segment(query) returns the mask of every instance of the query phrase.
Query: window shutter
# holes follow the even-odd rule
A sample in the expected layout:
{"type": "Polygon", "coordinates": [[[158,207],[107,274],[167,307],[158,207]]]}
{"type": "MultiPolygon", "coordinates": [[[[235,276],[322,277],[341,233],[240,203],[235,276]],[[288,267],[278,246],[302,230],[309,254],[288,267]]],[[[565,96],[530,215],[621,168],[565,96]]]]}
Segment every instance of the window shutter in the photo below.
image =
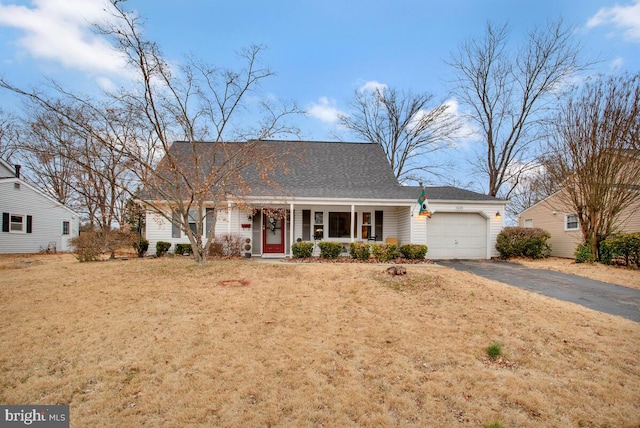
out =
{"type": "Polygon", "coordinates": [[[383,241],[383,211],[375,211],[375,235],[376,241],[383,241]]]}
{"type": "Polygon", "coordinates": [[[180,229],[178,225],[180,221],[180,215],[177,211],[173,211],[172,214],[172,238],[180,238],[180,229]]]}
{"type": "Polygon", "coordinates": [[[302,213],[302,228],[303,226],[302,235],[302,240],[305,241],[310,241],[311,239],[310,231],[311,229],[311,211],[309,210],[303,210],[302,213]]]}
{"type": "Polygon", "coordinates": [[[2,232],[9,232],[10,216],[10,214],[8,213],[2,213],[2,232]]]}
{"type": "Polygon", "coordinates": [[[32,216],[30,215],[25,216],[27,217],[26,233],[32,233],[32,216]]]}

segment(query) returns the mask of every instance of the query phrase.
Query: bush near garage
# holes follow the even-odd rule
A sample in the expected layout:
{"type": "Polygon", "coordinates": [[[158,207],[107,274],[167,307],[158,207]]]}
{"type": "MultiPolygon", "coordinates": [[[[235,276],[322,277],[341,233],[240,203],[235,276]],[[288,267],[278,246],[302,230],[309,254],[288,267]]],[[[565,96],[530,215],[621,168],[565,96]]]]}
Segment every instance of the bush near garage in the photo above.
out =
{"type": "Polygon", "coordinates": [[[426,256],[428,249],[427,245],[411,244],[405,244],[400,246],[399,251],[405,259],[413,260],[424,259],[426,256]]]}
{"type": "Polygon", "coordinates": [[[498,235],[497,239],[496,248],[500,253],[502,258],[521,257],[536,259],[544,258],[549,256],[551,252],[551,245],[546,241],[551,237],[550,233],[540,228],[505,227],[498,235]]]}
{"type": "Polygon", "coordinates": [[[388,261],[393,260],[399,257],[399,252],[397,244],[389,244],[386,243],[382,244],[371,244],[371,251],[375,259],[379,261],[388,261]]]}

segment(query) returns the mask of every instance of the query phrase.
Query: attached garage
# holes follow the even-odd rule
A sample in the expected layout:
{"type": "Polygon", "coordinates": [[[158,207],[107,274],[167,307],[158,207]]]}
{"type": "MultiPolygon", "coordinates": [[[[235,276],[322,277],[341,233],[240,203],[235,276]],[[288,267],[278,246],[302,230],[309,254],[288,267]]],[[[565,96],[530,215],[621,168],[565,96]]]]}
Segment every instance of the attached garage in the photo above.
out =
{"type": "Polygon", "coordinates": [[[427,219],[427,242],[428,249],[427,258],[432,259],[486,259],[488,241],[487,236],[489,219],[478,213],[454,213],[440,212],[434,214],[432,218],[427,219]]]}

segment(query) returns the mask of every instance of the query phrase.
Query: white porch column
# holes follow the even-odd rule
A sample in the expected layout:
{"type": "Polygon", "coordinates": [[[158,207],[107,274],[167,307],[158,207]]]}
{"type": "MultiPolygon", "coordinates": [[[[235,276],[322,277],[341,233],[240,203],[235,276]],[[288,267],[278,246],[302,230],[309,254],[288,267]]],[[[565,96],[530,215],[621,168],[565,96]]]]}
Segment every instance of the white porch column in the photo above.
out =
{"type": "Polygon", "coordinates": [[[227,229],[228,229],[227,233],[230,235],[232,232],[232,225],[231,227],[232,220],[231,216],[232,210],[232,204],[233,203],[229,202],[227,204],[227,213],[228,225],[227,229]]]}
{"type": "Polygon", "coordinates": [[[290,225],[289,223],[290,229],[290,241],[289,256],[292,257],[292,247],[294,243],[294,204],[290,202],[290,225]]]}
{"type": "Polygon", "coordinates": [[[355,206],[353,203],[351,206],[351,213],[350,232],[350,242],[352,242],[352,244],[355,240],[354,236],[355,222],[355,206]]]}

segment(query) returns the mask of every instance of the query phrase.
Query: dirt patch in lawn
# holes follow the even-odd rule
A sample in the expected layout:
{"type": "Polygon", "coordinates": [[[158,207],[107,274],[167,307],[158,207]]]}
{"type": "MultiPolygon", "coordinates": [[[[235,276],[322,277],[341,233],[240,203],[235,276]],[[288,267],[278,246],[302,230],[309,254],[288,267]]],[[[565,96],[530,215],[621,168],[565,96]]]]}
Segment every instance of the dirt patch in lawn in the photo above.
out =
{"type": "Polygon", "coordinates": [[[551,257],[550,258],[535,260],[520,258],[510,260],[532,268],[552,270],[569,274],[572,274],[596,280],[638,289],[640,289],[640,270],[621,267],[617,267],[605,265],[598,263],[576,263],[571,259],[551,257]]]}
{"type": "Polygon", "coordinates": [[[70,404],[72,427],[97,426],[483,426],[498,422],[508,427],[571,426],[636,426],[640,418],[640,324],[431,264],[407,266],[407,275],[391,276],[383,272],[387,266],[364,264],[264,264],[249,260],[214,261],[202,269],[187,258],[152,259],[80,264],[71,255],[33,256],[31,265],[13,268],[16,259],[0,257],[0,404],[70,404]],[[502,355],[489,361],[486,348],[500,342],[502,355]],[[250,286],[220,286],[226,281],[250,286]]]}

